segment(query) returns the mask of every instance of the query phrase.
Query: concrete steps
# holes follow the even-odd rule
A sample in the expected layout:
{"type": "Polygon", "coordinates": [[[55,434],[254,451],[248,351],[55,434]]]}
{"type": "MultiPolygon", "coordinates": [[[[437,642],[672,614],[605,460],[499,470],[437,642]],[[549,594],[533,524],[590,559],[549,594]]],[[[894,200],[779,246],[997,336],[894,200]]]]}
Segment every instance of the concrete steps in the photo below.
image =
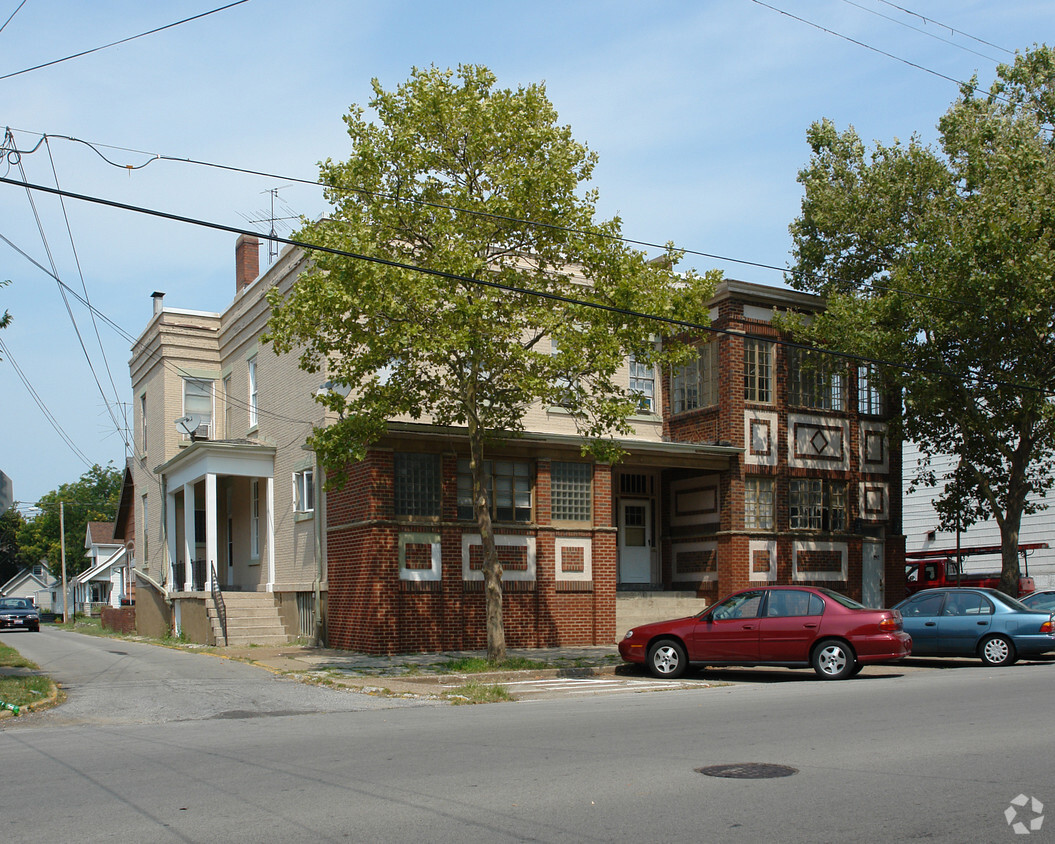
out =
{"type": "Polygon", "coordinates": [[[222,646],[269,645],[286,644],[291,640],[282,623],[273,595],[265,592],[222,592],[226,612],[227,634],[225,638],[216,608],[212,600],[208,601],[208,612],[217,644],[222,646]]]}
{"type": "Polygon", "coordinates": [[[617,640],[623,637],[627,630],[643,624],[693,615],[699,612],[707,606],[706,601],[697,597],[694,592],[616,592],[616,628],[617,640]]]}

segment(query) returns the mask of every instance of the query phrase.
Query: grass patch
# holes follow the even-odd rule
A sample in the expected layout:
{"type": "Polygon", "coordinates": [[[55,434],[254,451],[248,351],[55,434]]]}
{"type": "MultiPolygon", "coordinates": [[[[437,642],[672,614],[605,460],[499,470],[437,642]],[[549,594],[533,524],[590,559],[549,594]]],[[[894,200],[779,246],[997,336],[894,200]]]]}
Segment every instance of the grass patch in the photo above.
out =
{"type": "Polygon", "coordinates": [[[489,703],[514,701],[515,699],[505,686],[494,684],[487,684],[476,681],[471,681],[448,692],[447,696],[454,705],[489,703]]]}
{"type": "Polygon", "coordinates": [[[519,657],[513,657],[497,662],[491,662],[481,657],[466,657],[446,660],[433,665],[442,673],[484,673],[498,671],[536,670],[551,667],[547,662],[519,657]]]}
{"type": "MultiPolygon", "coordinates": [[[[54,688],[54,683],[50,678],[43,676],[0,676],[0,702],[11,704],[21,708],[34,703],[48,699],[54,688]]],[[[14,668],[37,669],[37,665],[24,657],[12,648],[0,643],[0,667],[14,668]]]]}
{"type": "Polygon", "coordinates": [[[17,668],[37,668],[36,664],[31,662],[19,654],[15,649],[0,643],[0,667],[17,668]]]}

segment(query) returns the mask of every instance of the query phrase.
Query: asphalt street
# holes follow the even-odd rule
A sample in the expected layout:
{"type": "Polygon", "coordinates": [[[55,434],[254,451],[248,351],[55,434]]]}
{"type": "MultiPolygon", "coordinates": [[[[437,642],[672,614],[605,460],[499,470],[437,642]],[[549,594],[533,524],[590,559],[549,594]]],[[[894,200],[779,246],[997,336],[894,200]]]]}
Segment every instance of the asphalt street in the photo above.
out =
{"type": "MultiPolygon", "coordinates": [[[[310,707],[296,704],[326,690],[290,683],[247,665],[169,651],[181,675],[166,682],[166,668],[137,669],[139,649],[115,640],[94,640],[116,662],[101,671],[86,666],[93,658],[83,651],[84,678],[70,687],[70,702],[52,713],[0,722],[0,754],[6,773],[0,795],[5,840],[270,841],[725,841],[832,842],[896,840],[963,841],[1045,841],[1053,837],[1048,827],[1028,828],[1055,808],[1055,786],[1050,771],[1055,741],[1049,726],[1055,663],[1026,662],[1000,670],[961,661],[950,667],[873,668],[852,681],[822,682],[810,672],[744,672],[744,682],[642,693],[615,693],[464,707],[377,699],[350,691],[333,691],[351,700],[343,708],[325,695],[310,707]],[[93,698],[97,707],[134,692],[141,679],[158,697],[173,694],[188,707],[182,717],[162,718],[148,706],[149,720],[99,723],[82,710],[79,721],[68,714],[93,685],[114,689],[93,698]],[[727,764],[749,773],[751,764],[786,767],[789,777],[733,779],[707,776],[700,769],[727,764]],[[196,670],[204,680],[194,695],[196,670]]],[[[83,637],[41,634],[40,649],[83,637]]],[[[18,647],[35,635],[5,634],[3,640],[18,647]]]]}

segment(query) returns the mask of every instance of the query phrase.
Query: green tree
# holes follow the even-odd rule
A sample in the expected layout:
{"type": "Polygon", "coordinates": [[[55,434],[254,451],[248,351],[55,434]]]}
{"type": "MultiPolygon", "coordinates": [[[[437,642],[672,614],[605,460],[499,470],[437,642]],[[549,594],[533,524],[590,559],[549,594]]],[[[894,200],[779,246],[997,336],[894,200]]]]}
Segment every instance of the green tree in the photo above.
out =
{"type": "Polygon", "coordinates": [[[313,433],[310,443],[327,469],[336,473],[385,434],[387,420],[409,417],[464,429],[469,445],[475,513],[483,545],[488,659],[505,658],[501,573],[484,487],[484,454],[496,439],[521,433],[525,410],[536,401],[564,405],[575,418],[585,447],[602,460],[618,459],[613,435],[627,430],[638,403],[614,377],[629,353],[650,364],[688,352],[676,342],[659,349],[654,336],[661,327],[629,311],[707,321],[704,306],[718,275],[677,277],[670,271],[679,256],[672,252],[653,262],[621,244],[619,220],[595,221],[596,192],[580,189],[591,176],[597,156],[562,127],[542,85],[498,90],[494,74],[480,66],[461,66],[457,71],[415,68],[410,79],[392,92],[373,81],[375,123],[357,106],[344,118],[353,151],[347,162],[322,162],[319,176],[333,209],[328,219],[306,224],[296,237],[303,241],[376,259],[379,263],[316,251],[287,301],[272,290],[269,338],[278,354],[298,350],[301,367],[355,388],[347,398],[332,391],[319,400],[339,414],[339,422],[313,433]],[[565,298],[609,306],[604,310],[566,302],[565,298]],[[528,288],[551,298],[521,292],[528,288]]]}
{"type": "Polygon", "coordinates": [[[35,561],[44,560],[54,576],[58,577],[61,570],[60,520],[64,525],[65,531],[67,578],[72,577],[83,571],[88,562],[84,546],[88,521],[112,521],[115,517],[123,482],[123,473],[110,462],[105,468],[96,464],[75,482],[61,485],[58,489],[44,494],[36,504],[41,511],[22,525],[18,535],[20,549],[25,558],[35,561]]]}
{"type": "Polygon", "coordinates": [[[868,151],[852,128],[840,133],[828,120],[814,124],[808,134],[813,158],[798,178],[805,188],[801,215],[791,226],[795,247],[792,284],[828,295],[828,310],[807,330],[814,340],[842,351],[899,363],[887,370],[890,385],[904,392],[903,434],[918,443],[923,457],[916,482],[946,484],[936,504],[946,527],[993,516],[1001,529],[1003,590],[1015,594],[1019,572],[1017,549],[1022,515],[1038,507],[1029,497],[1052,487],[1055,445],[1055,241],[1055,52],[1043,45],[1018,55],[1013,65],[1000,65],[988,94],[980,93],[972,81],[939,122],[940,150],[924,145],[917,138],[868,151]],[[938,478],[931,460],[940,453],[955,456],[958,468],[938,478]]]}
{"type": "Polygon", "coordinates": [[[12,507],[0,515],[0,584],[4,583],[16,574],[20,568],[28,563],[21,551],[18,541],[18,534],[25,520],[21,513],[16,508],[12,507]]]}

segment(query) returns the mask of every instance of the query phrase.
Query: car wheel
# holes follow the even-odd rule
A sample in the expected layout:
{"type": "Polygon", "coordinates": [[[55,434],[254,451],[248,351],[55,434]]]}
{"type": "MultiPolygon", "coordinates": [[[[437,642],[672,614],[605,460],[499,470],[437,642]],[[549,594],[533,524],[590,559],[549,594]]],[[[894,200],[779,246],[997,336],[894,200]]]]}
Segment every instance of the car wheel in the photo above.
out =
{"type": "Polygon", "coordinates": [[[39,632],[40,628],[39,629],[39,624],[37,625],[32,626],[28,629],[32,632],[39,632]]]}
{"type": "Polygon", "coordinates": [[[854,675],[857,662],[855,655],[852,650],[846,643],[835,640],[824,640],[817,645],[813,652],[812,659],[812,665],[815,671],[822,679],[829,680],[845,679],[854,675]]]}
{"type": "Polygon", "coordinates": [[[986,638],[980,645],[979,654],[983,662],[991,667],[1009,665],[1016,661],[1016,655],[1013,643],[1004,636],[995,635],[986,638]]]}
{"type": "Polygon", "coordinates": [[[678,642],[668,639],[657,641],[649,650],[647,664],[649,671],[655,678],[674,679],[681,677],[687,669],[688,662],[685,650],[678,642]]]}

